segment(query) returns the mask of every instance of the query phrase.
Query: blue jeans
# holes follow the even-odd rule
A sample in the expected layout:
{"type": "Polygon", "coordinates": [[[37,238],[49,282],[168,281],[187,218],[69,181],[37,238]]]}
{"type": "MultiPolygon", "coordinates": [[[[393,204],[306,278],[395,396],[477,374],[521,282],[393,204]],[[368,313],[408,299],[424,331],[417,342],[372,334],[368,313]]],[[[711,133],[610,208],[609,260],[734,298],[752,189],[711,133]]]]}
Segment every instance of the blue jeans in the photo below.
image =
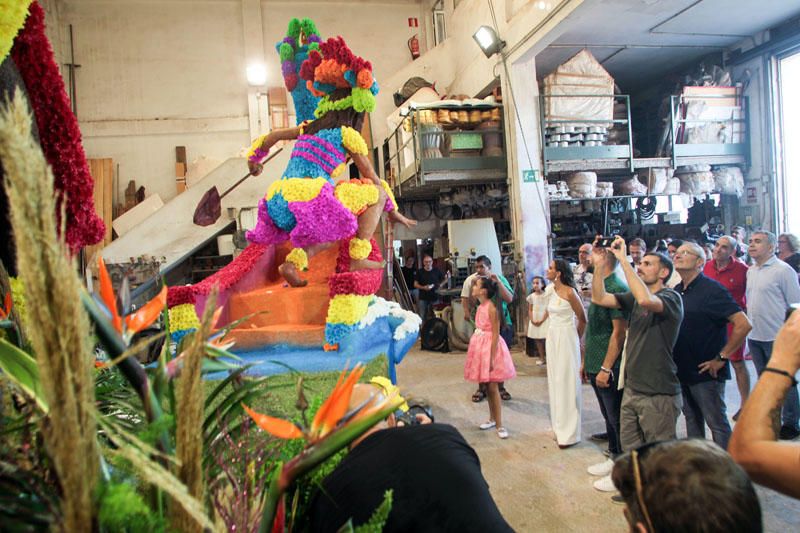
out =
{"type": "Polygon", "coordinates": [[[713,441],[723,449],[727,449],[728,443],[731,436],[731,429],[726,412],[726,404],[724,399],[725,389],[725,381],[719,382],[715,380],[692,384],[681,384],[683,399],[683,413],[686,419],[687,434],[688,438],[705,438],[705,427],[706,423],[711,430],[713,441]]]}
{"type": "Polygon", "coordinates": [[[437,302],[433,300],[426,300],[420,299],[417,304],[419,315],[422,319],[423,323],[427,320],[429,313],[432,317],[434,315],[433,310],[433,305],[437,302]]]}
{"type": "MultiPolygon", "coordinates": [[[[782,425],[791,427],[795,429],[799,429],[798,424],[800,421],[800,398],[798,394],[797,386],[789,388],[784,403],[782,411],[782,425]]],[[[750,348],[752,359],[758,374],[760,376],[767,364],[771,356],[773,345],[773,341],[757,341],[748,339],[748,345],[750,348]]]]}
{"type": "Polygon", "coordinates": [[[589,373],[588,375],[592,387],[596,395],[606,426],[606,431],[608,435],[608,449],[611,454],[612,458],[622,453],[622,449],[620,439],[620,412],[623,394],[623,390],[618,390],[616,381],[613,377],[609,381],[609,387],[605,388],[599,387],[596,383],[597,374],[593,374],[589,373]]]}

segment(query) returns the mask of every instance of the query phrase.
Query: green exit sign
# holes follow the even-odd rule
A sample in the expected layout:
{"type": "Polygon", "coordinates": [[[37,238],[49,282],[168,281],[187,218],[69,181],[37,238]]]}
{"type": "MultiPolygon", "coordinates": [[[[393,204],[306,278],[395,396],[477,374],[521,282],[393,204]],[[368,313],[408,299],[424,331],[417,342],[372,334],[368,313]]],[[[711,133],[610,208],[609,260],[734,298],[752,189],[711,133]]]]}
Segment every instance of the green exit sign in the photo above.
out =
{"type": "Polygon", "coordinates": [[[538,174],[538,170],[523,170],[523,183],[535,183],[539,181],[538,174]]]}

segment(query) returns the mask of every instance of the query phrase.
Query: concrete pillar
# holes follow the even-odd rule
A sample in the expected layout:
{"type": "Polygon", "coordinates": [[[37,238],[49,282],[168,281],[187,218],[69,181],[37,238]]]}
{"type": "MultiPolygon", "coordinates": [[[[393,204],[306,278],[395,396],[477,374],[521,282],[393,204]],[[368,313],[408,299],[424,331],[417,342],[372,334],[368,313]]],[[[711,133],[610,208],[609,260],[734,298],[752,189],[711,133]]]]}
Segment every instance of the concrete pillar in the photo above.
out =
{"type": "Polygon", "coordinates": [[[550,232],[548,197],[544,186],[545,180],[542,174],[538,90],[534,54],[529,51],[514,60],[506,60],[507,69],[500,63],[497,68],[501,74],[506,133],[510,200],[512,227],[516,242],[517,260],[523,264],[528,287],[534,275],[542,275],[547,267],[550,257],[548,236],[550,232]]]}

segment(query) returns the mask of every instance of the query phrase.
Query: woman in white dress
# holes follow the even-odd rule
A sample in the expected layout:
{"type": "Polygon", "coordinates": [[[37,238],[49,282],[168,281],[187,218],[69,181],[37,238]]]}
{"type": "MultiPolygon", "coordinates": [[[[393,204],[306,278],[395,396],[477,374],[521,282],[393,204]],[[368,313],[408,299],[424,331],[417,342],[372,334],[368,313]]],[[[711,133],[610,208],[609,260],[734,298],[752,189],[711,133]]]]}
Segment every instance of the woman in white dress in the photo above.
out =
{"type": "Polygon", "coordinates": [[[561,259],[554,259],[549,266],[546,276],[551,282],[547,289],[550,295],[547,308],[549,321],[546,341],[548,388],[550,403],[550,416],[557,443],[563,449],[580,442],[581,402],[581,380],[580,375],[581,341],[586,325],[586,315],[579,296],[575,287],[573,273],[568,263],[561,259]]]}

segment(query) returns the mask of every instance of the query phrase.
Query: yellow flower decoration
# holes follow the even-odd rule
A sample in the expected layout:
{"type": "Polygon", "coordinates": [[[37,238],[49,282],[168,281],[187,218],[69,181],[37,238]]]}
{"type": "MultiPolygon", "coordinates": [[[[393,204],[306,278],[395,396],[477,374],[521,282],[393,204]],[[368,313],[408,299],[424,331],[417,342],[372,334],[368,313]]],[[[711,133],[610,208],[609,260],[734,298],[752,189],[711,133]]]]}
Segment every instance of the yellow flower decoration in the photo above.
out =
{"type": "Polygon", "coordinates": [[[381,180],[381,183],[389,199],[392,203],[392,205],[395,210],[398,209],[398,205],[395,198],[392,190],[388,183],[384,180],[381,180]]]}
{"type": "Polygon", "coordinates": [[[305,128],[313,121],[309,120],[304,120],[299,126],[299,134],[302,135],[304,134],[305,128]]]}
{"type": "Polygon", "coordinates": [[[358,131],[348,126],[343,126],[341,129],[343,146],[350,152],[355,154],[368,155],[368,148],[364,139],[358,131]]]}
{"type": "Polygon", "coordinates": [[[0,0],[0,63],[5,60],[11,49],[15,38],[18,33],[23,27],[28,14],[29,6],[32,0],[0,0]]]}
{"type": "Polygon", "coordinates": [[[260,148],[267,136],[267,133],[259,137],[253,141],[247,153],[247,157],[248,159],[254,156],[256,151],[260,149],[260,148]]]}
{"type": "Polygon", "coordinates": [[[181,331],[191,329],[197,329],[200,327],[200,323],[196,313],[194,304],[188,303],[175,306],[169,310],[169,319],[170,331],[173,332],[181,331]]]}
{"type": "Polygon", "coordinates": [[[331,178],[338,178],[347,167],[347,161],[345,161],[337,166],[331,173],[331,178]]]}
{"type": "Polygon", "coordinates": [[[273,182],[268,189],[267,195],[266,199],[269,201],[279,191],[287,202],[306,202],[315,199],[319,194],[322,188],[328,181],[322,177],[317,178],[295,178],[283,179],[273,182]]]}
{"type": "Polygon", "coordinates": [[[347,181],[338,183],[335,190],[335,196],[344,206],[356,215],[360,214],[367,207],[376,203],[379,197],[378,190],[374,185],[366,184],[356,181],[351,182],[347,181]]]}
{"type": "Polygon", "coordinates": [[[308,269],[308,258],[306,252],[301,248],[294,248],[286,257],[286,262],[292,263],[298,269],[304,271],[308,269]]]}
{"type": "Polygon", "coordinates": [[[330,324],[338,324],[353,325],[359,322],[366,314],[373,295],[364,296],[348,294],[343,295],[336,295],[330,302],[326,322],[330,324]]]}
{"type": "Polygon", "coordinates": [[[365,259],[368,257],[372,250],[371,242],[368,240],[355,237],[350,240],[349,247],[349,254],[352,259],[360,260],[365,259]]]}

